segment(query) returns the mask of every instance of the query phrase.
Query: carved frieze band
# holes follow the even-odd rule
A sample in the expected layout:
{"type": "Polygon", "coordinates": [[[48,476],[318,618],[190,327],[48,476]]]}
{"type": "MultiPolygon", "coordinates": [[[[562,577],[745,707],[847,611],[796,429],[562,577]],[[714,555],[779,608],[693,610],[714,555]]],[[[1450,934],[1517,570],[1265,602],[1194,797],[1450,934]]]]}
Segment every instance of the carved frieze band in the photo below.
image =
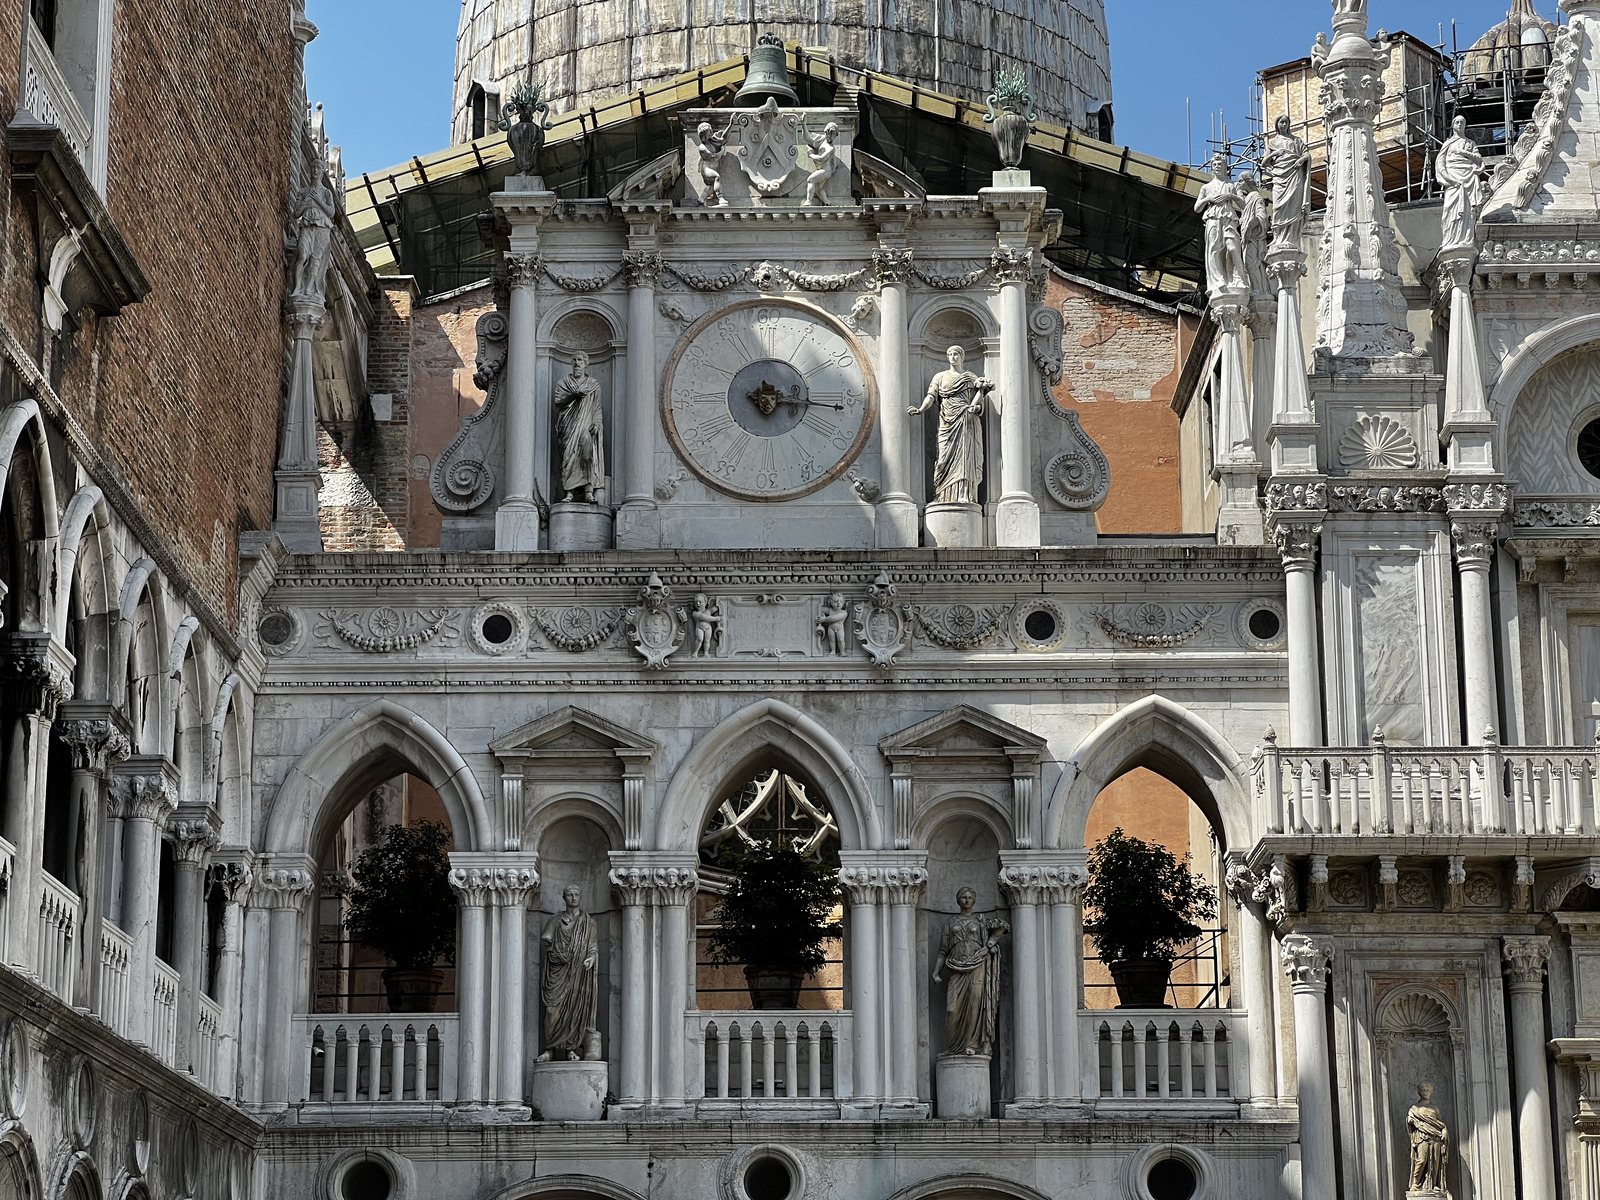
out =
{"type": "Polygon", "coordinates": [[[612,869],[609,874],[610,882],[620,895],[625,906],[654,905],[664,907],[685,905],[697,893],[699,882],[697,871],[688,867],[629,866],[612,869]]]}
{"type": "Polygon", "coordinates": [[[845,866],[839,871],[839,882],[851,904],[858,906],[908,904],[917,903],[926,887],[929,878],[927,870],[919,866],[892,865],[888,866],[845,866]]]}

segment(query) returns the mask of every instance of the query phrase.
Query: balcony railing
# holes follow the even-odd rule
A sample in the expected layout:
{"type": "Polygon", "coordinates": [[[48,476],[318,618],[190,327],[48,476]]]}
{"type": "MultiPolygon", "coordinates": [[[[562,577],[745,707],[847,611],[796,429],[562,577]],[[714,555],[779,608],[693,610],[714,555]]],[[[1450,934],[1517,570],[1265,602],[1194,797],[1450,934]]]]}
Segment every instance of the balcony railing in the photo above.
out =
{"type": "Polygon", "coordinates": [[[1248,1090],[1247,1040],[1245,1034],[1245,1013],[1238,1010],[1120,1010],[1080,1012],[1083,1060],[1090,1068],[1085,1088],[1085,1098],[1144,1101],[1236,1101],[1244,1098],[1248,1090]]]}
{"type": "Polygon", "coordinates": [[[129,974],[133,948],[131,938],[111,922],[106,921],[101,924],[99,1018],[114,1032],[126,1038],[129,1033],[129,974]]]}
{"type": "Polygon", "coordinates": [[[458,1015],[453,1013],[348,1015],[312,1014],[295,1016],[296,1044],[301,1047],[303,1069],[297,1102],[314,1104],[381,1103],[453,1103],[457,1094],[458,1015]]]}
{"type": "Polygon", "coordinates": [[[176,1062],[177,1034],[177,999],[179,987],[179,974],[171,967],[157,958],[155,972],[152,1023],[152,1050],[160,1060],[170,1066],[174,1066],[176,1062]]]}
{"type": "Polygon", "coordinates": [[[1258,761],[1258,786],[1268,833],[1294,835],[1444,835],[1497,834],[1530,835],[1593,834],[1600,831],[1600,753],[1593,747],[1506,747],[1491,743],[1480,747],[1441,748],[1390,747],[1378,735],[1368,748],[1280,749],[1269,739],[1258,761]]]}
{"type": "Polygon", "coordinates": [[[685,1013],[690,1064],[700,1064],[701,1070],[690,1069],[690,1088],[700,1084],[696,1098],[710,1111],[723,1104],[748,1111],[789,1110],[799,1107],[833,1107],[853,1095],[851,1065],[851,1012],[840,1010],[757,1010],[699,1011],[685,1013]]]}
{"type": "Polygon", "coordinates": [[[218,1084],[218,1068],[222,1022],[221,1008],[215,1000],[202,994],[197,997],[197,1014],[196,1043],[193,1066],[194,1075],[199,1083],[208,1089],[215,1091],[218,1084]]]}
{"type": "Polygon", "coordinates": [[[0,836],[0,962],[10,962],[10,920],[11,887],[14,877],[16,851],[12,843],[0,836]]]}
{"type": "Polygon", "coordinates": [[[38,917],[38,958],[36,966],[37,975],[42,986],[67,1003],[73,1003],[76,974],[74,967],[75,946],[82,920],[82,903],[79,897],[47,872],[40,871],[42,885],[38,917]]]}

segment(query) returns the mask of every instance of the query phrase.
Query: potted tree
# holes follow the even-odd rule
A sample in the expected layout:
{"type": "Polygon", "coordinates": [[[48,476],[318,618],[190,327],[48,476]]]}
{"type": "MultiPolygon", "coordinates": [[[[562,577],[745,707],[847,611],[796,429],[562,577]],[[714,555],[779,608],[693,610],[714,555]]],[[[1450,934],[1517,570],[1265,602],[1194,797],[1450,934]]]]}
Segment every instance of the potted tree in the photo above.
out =
{"type": "Polygon", "coordinates": [[[1088,859],[1090,879],[1083,893],[1084,906],[1094,914],[1084,927],[1114,979],[1121,1007],[1162,1008],[1174,961],[1183,947],[1193,942],[1203,930],[1199,923],[1216,918],[1217,892],[1190,868],[1187,854],[1182,862],[1162,846],[1127,836],[1118,826],[1091,850],[1088,859]]]}
{"type": "Polygon", "coordinates": [[[729,886],[716,912],[722,924],[708,938],[708,949],[714,962],[743,965],[753,1007],[760,1009],[794,1009],[803,979],[821,968],[827,959],[823,943],[842,934],[842,925],[831,916],[841,900],[836,868],[801,854],[785,841],[771,840],[723,851],[718,863],[732,874],[729,886]]]}
{"type": "Polygon", "coordinates": [[[361,852],[352,869],[353,886],[348,890],[345,926],[356,941],[387,958],[393,965],[381,973],[392,1012],[435,1012],[444,977],[438,966],[441,962],[453,964],[456,933],[456,900],[448,879],[450,834],[446,825],[421,821],[410,826],[392,825],[385,830],[381,839],[361,852]]]}

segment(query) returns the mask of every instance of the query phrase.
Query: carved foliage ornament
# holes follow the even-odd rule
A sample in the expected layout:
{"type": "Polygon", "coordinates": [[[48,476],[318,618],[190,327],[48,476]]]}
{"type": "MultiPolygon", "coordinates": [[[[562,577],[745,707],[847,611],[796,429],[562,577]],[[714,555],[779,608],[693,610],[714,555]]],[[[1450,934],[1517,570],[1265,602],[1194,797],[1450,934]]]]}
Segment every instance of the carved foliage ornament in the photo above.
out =
{"type": "Polygon", "coordinates": [[[365,653],[394,653],[416,649],[428,643],[444,631],[457,632],[459,617],[444,609],[406,612],[387,606],[370,611],[363,620],[360,612],[349,610],[326,610],[320,613],[324,623],[316,632],[324,637],[331,633],[350,646],[365,653]]]}
{"type": "Polygon", "coordinates": [[[1307,989],[1322,991],[1327,985],[1333,949],[1331,940],[1300,934],[1290,934],[1283,939],[1281,945],[1283,968],[1291,984],[1296,990],[1307,989]]]}
{"type": "Polygon", "coordinates": [[[948,606],[943,612],[921,606],[908,606],[917,635],[934,644],[952,650],[971,650],[990,642],[1001,629],[1010,610],[1005,606],[976,609],[964,604],[948,606]]]}
{"type": "Polygon", "coordinates": [[[609,642],[621,623],[622,610],[605,610],[574,606],[557,609],[541,608],[530,609],[530,614],[538,630],[552,646],[570,653],[579,653],[599,647],[609,642]]]}
{"type": "Polygon", "coordinates": [[[1200,634],[1218,610],[1216,605],[1185,605],[1171,612],[1164,606],[1152,602],[1134,606],[1107,606],[1091,610],[1089,614],[1111,641],[1135,648],[1169,648],[1184,644],[1200,634]]]}

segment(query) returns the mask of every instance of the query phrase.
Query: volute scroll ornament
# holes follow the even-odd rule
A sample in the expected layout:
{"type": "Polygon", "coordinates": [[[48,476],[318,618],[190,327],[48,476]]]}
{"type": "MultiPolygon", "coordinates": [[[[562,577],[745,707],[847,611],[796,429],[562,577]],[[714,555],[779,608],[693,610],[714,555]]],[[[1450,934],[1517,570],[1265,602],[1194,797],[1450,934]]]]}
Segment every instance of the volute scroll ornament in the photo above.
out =
{"type": "Polygon", "coordinates": [[[492,420],[502,386],[502,377],[507,358],[509,322],[504,312],[490,311],[479,318],[476,327],[478,345],[474,383],[487,394],[477,411],[463,418],[459,431],[437,458],[430,473],[430,492],[437,506],[446,514],[465,514],[479,508],[490,498],[496,482],[494,471],[487,461],[490,451],[492,420]]]}
{"type": "Polygon", "coordinates": [[[1043,471],[1046,489],[1054,500],[1065,508],[1080,512],[1092,512],[1102,507],[1109,493],[1111,467],[1104,453],[1083,429],[1077,412],[1059,409],[1052,405],[1050,409],[1068,425],[1067,439],[1076,444],[1054,455],[1045,465],[1043,471]]]}
{"type": "Polygon", "coordinates": [[[642,656],[646,670],[661,670],[683,642],[690,622],[685,608],[672,604],[672,591],[653,571],[639,593],[639,603],[627,609],[624,615],[625,628],[636,652],[642,656]]]}

